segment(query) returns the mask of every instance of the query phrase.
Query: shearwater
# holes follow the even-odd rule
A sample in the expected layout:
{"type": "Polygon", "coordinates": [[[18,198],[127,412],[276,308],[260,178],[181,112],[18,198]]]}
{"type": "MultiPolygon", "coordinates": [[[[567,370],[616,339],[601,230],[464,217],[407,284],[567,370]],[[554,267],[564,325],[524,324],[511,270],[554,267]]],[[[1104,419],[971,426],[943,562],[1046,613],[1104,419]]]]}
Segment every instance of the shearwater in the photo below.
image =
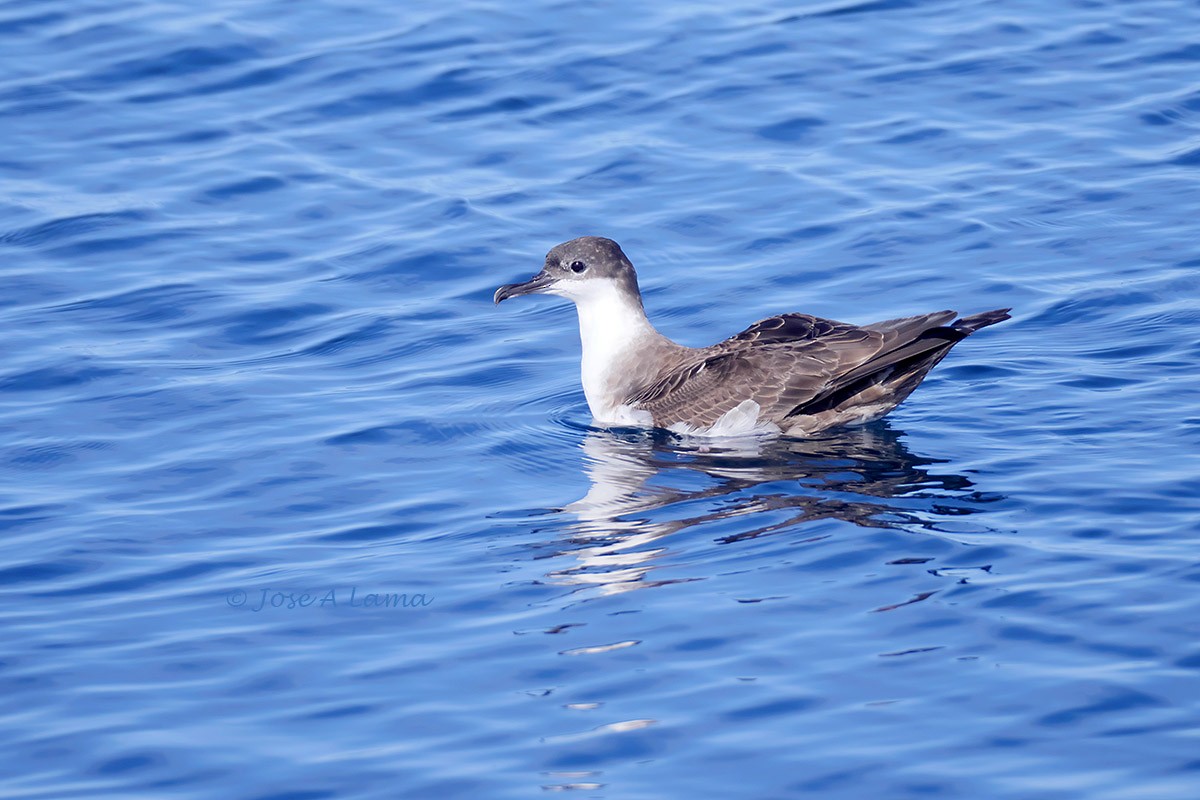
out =
{"type": "Polygon", "coordinates": [[[983,327],[1008,319],[1010,309],[999,309],[959,318],[956,311],[941,311],[858,326],[798,313],[787,313],[761,320],[723,342],[695,349],[675,343],[657,331],[646,317],[634,267],[615,241],[587,235],[558,245],[548,252],[542,271],[526,282],[501,286],[494,294],[495,304],[512,297],[537,293],[559,295],[576,303],[582,347],[581,376],[586,399],[595,420],[600,424],[653,426],[687,434],[730,435],[771,432],[805,437],[833,427],[862,424],[880,418],[900,404],[957,342],[983,327]]]}

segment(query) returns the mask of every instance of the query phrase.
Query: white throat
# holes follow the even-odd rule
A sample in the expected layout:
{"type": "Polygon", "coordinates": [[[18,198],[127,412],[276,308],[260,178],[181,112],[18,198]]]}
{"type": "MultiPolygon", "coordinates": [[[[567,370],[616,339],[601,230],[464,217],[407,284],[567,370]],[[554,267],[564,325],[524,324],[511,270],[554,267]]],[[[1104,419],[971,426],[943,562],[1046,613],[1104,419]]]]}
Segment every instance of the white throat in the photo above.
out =
{"type": "Polygon", "coordinates": [[[610,280],[601,279],[577,283],[568,296],[575,302],[578,312],[582,350],[581,377],[586,398],[593,416],[602,422],[626,422],[620,408],[624,398],[623,387],[627,384],[630,370],[636,365],[640,352],[664,338],[650,325],[639,302],[624,293],[610,280]]]}

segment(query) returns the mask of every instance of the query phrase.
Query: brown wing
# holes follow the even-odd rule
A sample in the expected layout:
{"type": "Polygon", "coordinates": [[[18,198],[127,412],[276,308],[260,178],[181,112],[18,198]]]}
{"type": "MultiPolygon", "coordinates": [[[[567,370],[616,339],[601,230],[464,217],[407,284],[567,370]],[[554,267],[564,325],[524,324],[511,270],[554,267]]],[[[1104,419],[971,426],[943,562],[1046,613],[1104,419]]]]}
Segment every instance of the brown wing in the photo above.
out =
{"type": "Polygon", "coordinates": [[[787,313],[764,319],[754,323],[744,331],[717,345],[714,347],[731,347],[740,342],[756,342],[760,344],[789,342],[793,343],[808,340],[814,340],[856,327],[849,324],[798,313],[787,313]]]}
{"type": "Polygon", "coordinates": [[[820,393],[791,411],[789,417],[809,416],[819,423],[838,424],[839,419],[864,419],[864,409],[868,415],[885,413],[903,401],[955,344],[981,328],[1009,319],[1008,309],[997,309],[950,322],[957,314],[948,311],[872,324],[864,327],[880,331],[889,336],[889,340],[879,354],[837,377],[820,393]]]}
{"type": "Polygon", "coordinates": [[[652,413],[657,424],[668,425],[681,421],[707,427],[740,402],[749,399],[759,403],[761,419],[779,421],[854,381],[924,350],[945,345],[944,339],[926,340],[927,334],[955,317],[955,312],[945,311],[860,326],[799,314],[787,314],[765,319],[723,342],[698,351],[696,359],[679,367],[630,399],[633,404],[652,413]]]}
{"type": "Polygon", "coordinates": [[[695,359],[677,368],[630,399],[631,403],[652,413],[657,424],[668,425],[681,421],[707,427],[736,405],[749,398],[759,404],[763,419],[780,420],[793,408],[819,394],[838,375],[876,354],[885,339],[882,334],[849,324],[800,314],[787,314],[761,320],[728,340],[698,351],[695,359]]]}
{"type": "Polygon", "coordinates": [[[958,312],[947,310],[877,322],[862,326],[865,329],[880,332],[884,337],[885,345],[884,350],[889,350],[897,345],[917,338],[931,328],[943,325],[956,317],[958,312]]]}

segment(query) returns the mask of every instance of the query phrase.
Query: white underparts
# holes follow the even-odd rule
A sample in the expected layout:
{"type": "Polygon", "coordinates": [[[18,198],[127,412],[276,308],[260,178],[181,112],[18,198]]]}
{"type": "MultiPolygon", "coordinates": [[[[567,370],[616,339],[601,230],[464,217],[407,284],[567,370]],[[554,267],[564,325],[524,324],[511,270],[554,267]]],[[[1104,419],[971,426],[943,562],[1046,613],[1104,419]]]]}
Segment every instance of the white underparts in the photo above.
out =
{"type": "Polygon", "coordinates": [[[723,414],[712,426],[705,428],[695,426],[685,423],[677,423],[668,427],[671,431],[681,435],[705,437],[734,437],[780,434],[781,428],[770,421],[759,421],[760,405],[755,401],[747,399],[723,414]]]}
{"type": "Polygon", "coordinates": [[[622,292],[613,281],[604,278],[572,283],[555,292],[574,300],[578,312],[582,350],[581,379],[586,398],[593,415],[598,421],[618,424],[632,424],[615,419],[624,398],[621,386],[620,362],[624,361],[627,369],[630,359],[636,359],[639,345],[654,341],[659,336],[650,324],[637,300],[622,292]]]}
{"type": "Polygon", "coordinates": [[[607,424],[623,426],[654,427],[653,415],[648,411],[627,405],[619,405],[614,409],[610,419],[601,420],[607,424]]]}

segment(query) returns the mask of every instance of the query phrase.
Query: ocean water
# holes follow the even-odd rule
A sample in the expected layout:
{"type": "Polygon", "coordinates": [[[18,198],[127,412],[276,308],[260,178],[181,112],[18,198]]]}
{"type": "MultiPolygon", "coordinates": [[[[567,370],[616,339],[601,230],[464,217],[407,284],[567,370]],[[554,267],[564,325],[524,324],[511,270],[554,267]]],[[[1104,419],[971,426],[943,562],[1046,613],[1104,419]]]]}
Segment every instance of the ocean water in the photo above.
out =
{"type": "Polygon", "coordinates": [[[1200,5],[1189,1],[906,0],[632,4],[362,2],[9,0],[0,4],[0,453],[0,734],[2,798],[531,798],[554,790],[586,798],[964,798],[1190,800],[1200,796],[1200,224],[1200,5]],[[553,244],[585,233],[615,237],[638,266],[651,319],[678,342],[707,345],[777,311],[801,311],[859,323],[952,307],[966,313],[1012,305],[1014,318],[965,340],[887,421],[810,440],[694,443],[656,432],[594,428],[579,385],[574,309],[553,297],[491,305],[494,287],[530,276],[553,244]]]}

